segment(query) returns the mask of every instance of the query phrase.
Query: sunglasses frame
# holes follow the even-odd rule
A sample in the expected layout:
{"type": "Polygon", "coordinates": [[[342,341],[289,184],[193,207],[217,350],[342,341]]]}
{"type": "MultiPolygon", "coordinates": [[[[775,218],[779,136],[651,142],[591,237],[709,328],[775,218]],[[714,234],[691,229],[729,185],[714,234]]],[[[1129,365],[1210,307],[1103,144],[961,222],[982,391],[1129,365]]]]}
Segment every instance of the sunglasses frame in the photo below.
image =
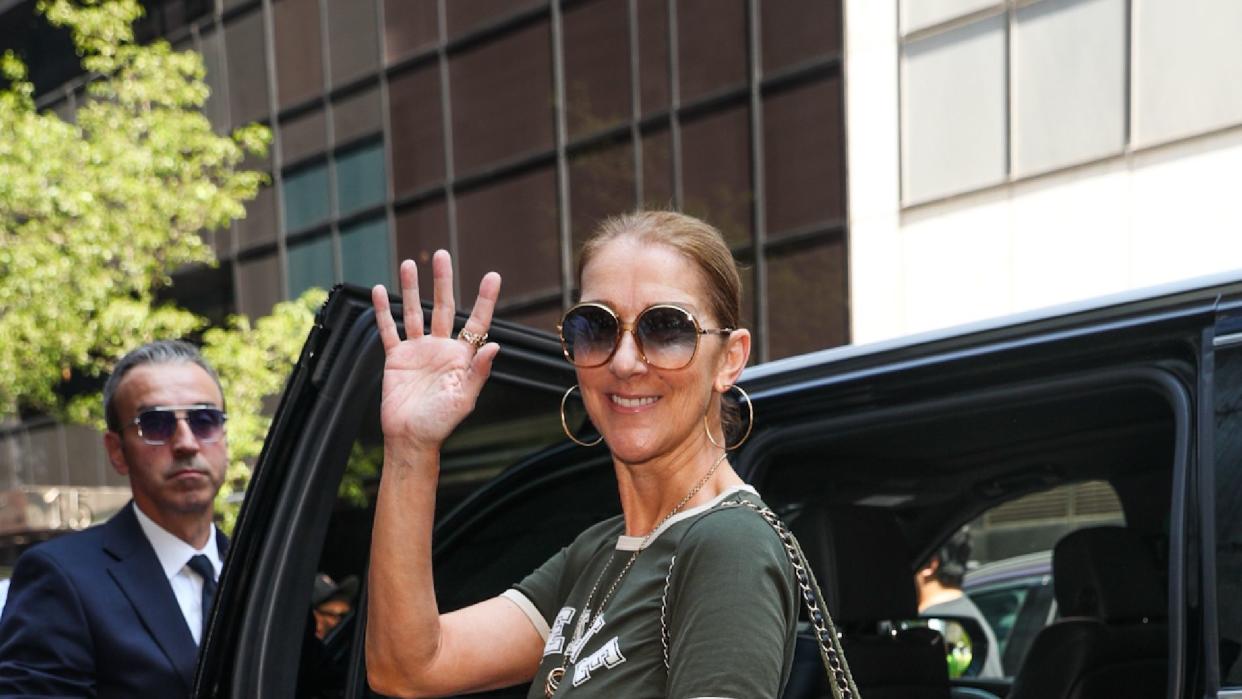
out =
{"type": "Polygon", "coordinates": [[[210,404],[190,404],[186,405],[155,406],[142,410],[130,421],[137,429],[138,434],[144,443],[153,446],[161,446],[166,444],[176,432],[176,421],[185,420],[196,440],[203,444],[212,444],[218,442],[224,435],[228,417],[226,412],[210,404]],[[174,429],[167,439],[148,438],[143,432],[141,421],[144,414],[159,412],[172,413],[174,418],[174,429]],[[189,413],[196,410],[208,410],[217,412],[221,415],[220,435],[211,439],[200,437],[189,422],[189,413]]]}
{"type": "Polygon", "coordinates": [[[620,345],[622,335],[628,331],[633,337],[640,357],[645,364],[657,369],[672,371],[683,369],[691,364],[697,355],[700,337],[706,335],[729,336],[736,328],[703,328],[693,313],[678,305],[667,303],[659,303],[648,306],[639,312],[632,323],[624,323],[614,309],[600,302],[581,302],[571,307],[563,314],[561,322],[556,325],[561,342],[563,355],[570,364],[578,368],[595,368],[605,365],[612,359],[620,345]],[[693,324],[695,331],[695,343],[691,354],[686,363],[678,367],[661,367],[651,363],[647,358],[642,341],[634,330],[649,311],[665,308],[675,310],[685,315],[693,324]],[[614,319],[617,329],[613,341],[612,348],[605,358],[598,363],[589,365],[577,364],[572,360],[563,329],[565,320],[571,313],[586,307],[602,309],[614,319]]]}

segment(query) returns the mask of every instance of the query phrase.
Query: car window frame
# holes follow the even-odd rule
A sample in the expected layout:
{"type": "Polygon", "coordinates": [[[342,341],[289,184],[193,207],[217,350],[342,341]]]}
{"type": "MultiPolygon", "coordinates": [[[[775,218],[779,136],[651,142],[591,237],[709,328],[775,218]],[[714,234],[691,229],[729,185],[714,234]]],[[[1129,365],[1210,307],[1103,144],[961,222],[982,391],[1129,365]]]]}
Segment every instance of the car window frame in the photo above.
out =
{"type": "MultiPolygon", "coordinates": [[[[948,395],[886,407],[855,410],[840,415],[765,428],[757,427],[750,441],[733,462],[740,475],[763,491],[763,481],[771,464],[768,456],[792,445],[822,443],[825,434],[860,429],[883,422],[910,421],[985,403],[991,406],[1096,390],[1110,390],[1122,385],[1146,386],[1165,398],[1173,415],[1174,449],[1170,485],[1168,587],[1169,667],[1166,696],[1179,696],[1186,681],[1187,630],[1187,569],[1192,529],[1187,507],[1194,461],[1191,454],[1194,399],[1183,375],[1196,376],[1194,368],[1180,367],[1181,372],[1164,362],[1129,363],[975,388],[948,395]]],[[[829,377],[812,377],[798,384],[770,386],[747,386],[744,375],[742,383],[750,395],[759,414],[774,401],[802,400],[801,394],[845,388],[856,376],[847,373],[829,377]]],[[[964,515],[951,529],[979,515],[985,508],[964,515]]],[[[917,561],[926,559],[933,550],[915,551],[917,561]]],[[[901,381],[901,370],[896,368],[889,372],[892,381],[901,381]]],[[[942,355],[927,363],[949,363],[951,356],[942,355]]]]}

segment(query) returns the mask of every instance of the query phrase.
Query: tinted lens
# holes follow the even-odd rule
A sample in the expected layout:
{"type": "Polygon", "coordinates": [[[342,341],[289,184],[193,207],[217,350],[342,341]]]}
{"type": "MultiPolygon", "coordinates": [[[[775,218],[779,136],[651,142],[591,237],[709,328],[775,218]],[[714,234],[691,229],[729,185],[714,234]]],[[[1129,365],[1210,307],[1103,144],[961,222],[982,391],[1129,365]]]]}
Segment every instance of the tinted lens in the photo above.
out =
{"type": "MultiPolygon", "coordinates": [[[[137,421],[142,439],[150,443],[155,444],[167,442],[176,433],[177,411],[160,409],[145,411],[139,414],[137,421]]],[[[214,408],[189,408],[184,411],[186,420],[194,436],[202,442],[215,442],[221,437],[226,416],[221,410],[214,408]]]]}
{"type": "Polygon", "coordinates": [[[199,408],[187,410],[187,421],[193,433],[200,441],[211,442],[218,440],[222,434],[224,422],[224,412],[214,408],[199,408]]]}
{"type": "Polygon", "coordinates": [[[698,339],[697,329],[692,317],[686,311],[672,307],[653,307],[644,312],[638,320],[635,330],[648,363],[658,368],[671,369],[678,369],[687,365],[693,359],[698,339]]]}
{"type": "Polygon", "coordinates": [[[561,335],[565,351],[571,362],[577,366],[588,367],[598,366],[606,362],[612,352],[616,342],[618,327],[616,318],[603,308],[592,306],[582,306],[570,310],[562,320],[561,335]]]}
{"type": "Polygon", "coordinates": [[[175,432],[177,419],[174,412],[162,410],[148,410],[139,414],[137,422],[143,439],[149,441],[167,441],[175,432]]]}

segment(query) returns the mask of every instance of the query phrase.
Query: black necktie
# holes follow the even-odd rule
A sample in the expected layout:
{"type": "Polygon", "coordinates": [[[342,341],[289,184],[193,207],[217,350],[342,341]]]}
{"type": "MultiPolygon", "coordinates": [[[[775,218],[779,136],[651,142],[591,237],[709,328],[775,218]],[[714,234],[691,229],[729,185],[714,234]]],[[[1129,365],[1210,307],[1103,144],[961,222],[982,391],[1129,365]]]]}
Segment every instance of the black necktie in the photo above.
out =
{"type": "Polygon", "coordinates": [[[204,554],[197,554],[190,559],[187,565],[202,578],[203,582],[201,603],[202,615],[202,630],[204,635],[206,629],[217,585],[212,564],[204,554]]]}

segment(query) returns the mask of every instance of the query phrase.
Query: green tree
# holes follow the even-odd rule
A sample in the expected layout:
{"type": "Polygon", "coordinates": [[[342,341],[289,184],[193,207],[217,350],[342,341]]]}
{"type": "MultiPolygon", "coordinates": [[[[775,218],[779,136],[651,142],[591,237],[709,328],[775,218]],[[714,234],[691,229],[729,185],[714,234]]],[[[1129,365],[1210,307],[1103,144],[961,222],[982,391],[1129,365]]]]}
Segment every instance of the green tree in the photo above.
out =
{"type": "MultiPolygon", "coordinates": [[[[230,442],[234,463],[218,506],[247,479],[246,461],[258,454],[269,420],[261,415],[261,400],[280,391],[324,294],[313,290],[294,302],[278,305],[271,316],[254,322],[235,316],[221,328],[208,328],[206,319],[156,298],[179,268],[218,263],[202,232],[223,228],[245,214],[244,202],[254,197],[267,176],[242,166],[246,154],[263,155],[271,136],[267,127],[246,125],[225,136],[215,133],[202,110],[208,95],[202,58],[194,51],[175,51],[164,41],[136,44],[131,24],[144,12],[136,0],[39,0],[36,8],[51,24],[68,28],[89,78],[87,98],[70,121],[36,107],[25,64],[9,51],[0,61],[0,257],[0,419],[34,409],[74,422],[102,425],[98,394],[65,396],[61,388],[74,377],[103,377],[125,351],[155,338],[201,337],[206,355],[219,367],[230,411],[230,442]]],[[[236,508],[220,507],[228,526],[236,508]]]]}

